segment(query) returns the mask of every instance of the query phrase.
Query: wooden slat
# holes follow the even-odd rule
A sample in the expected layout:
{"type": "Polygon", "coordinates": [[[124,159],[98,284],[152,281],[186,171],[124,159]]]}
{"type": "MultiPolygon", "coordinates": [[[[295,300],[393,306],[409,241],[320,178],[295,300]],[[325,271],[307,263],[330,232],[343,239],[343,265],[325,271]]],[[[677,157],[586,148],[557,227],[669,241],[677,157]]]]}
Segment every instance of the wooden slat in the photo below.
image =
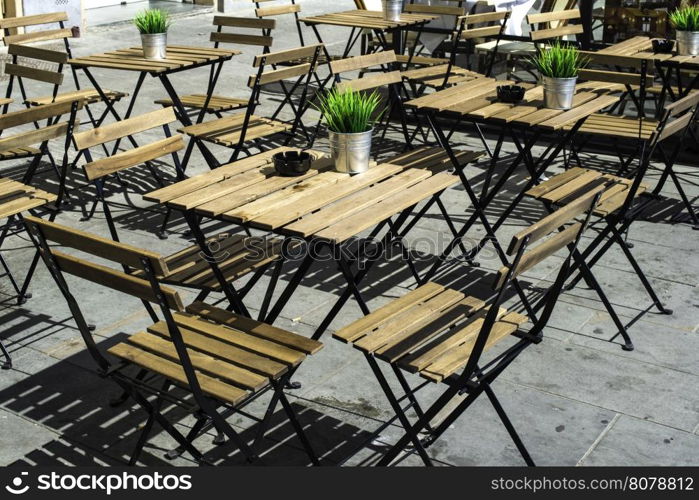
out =
{"type": "MultiPolygon", "coordinates": [[[[0,115],[0,130],[5,130],[14,127],[66,114],[70,112],[72,104],[71,100],[58,103],[54,103],[38,107],[16,111],[0,115]]],[[[79,100],[78,109],[82,109],[82,101],[79,100]]]]}
{"type": "Polygon", "coordinates": [[[591,170],[584,170],[583,172],[560,186],[550,190],[543,195],[542,195],[545,199],[553,201],[554,203],[561,199],[570,195],[585,187],[596,180],[602,177],[602,173],[591,170]]]}
{"type": "Polygon", "coordinates": [[[0,18],[0,29],[23,27],[45,24],[63,22],[67,21],[68,17],[66,12],[55,12],[53,13],[49,13],[14,17],[0,18]]]}
{"type": "Polygon", "coordinates": [[[12,44],[25,43],[54,40],[58,39],[71,38],[73,32],[69,29],[53,29],[51,30],[45,30],[14,35],[4,36],[3,39],[6,45],[12,44]]]}
{"type": "MultiPolygon", "coordinates": [[[[194,368],[208,374],[248,390],[257,391],[268,385],[268,378],[210,355],[191,349],[186,349],[191,362],[194,368]]],[[[180,358],[174,345],[171,341],[150,333],[140,332],[129,337],[128,342],[141,348],[180,364],[180,358]]]]}
{"type": "MultiPolygon", "coordinates": [[[[127,344],[121,343],[107,349],[110,354],[127,360],[135,364],[173,380],[186,387],[188,386],[188,381],[183,369],[180,365],[164,358],[127,344]]],[[[197,380],[203,392],[218,399],[237,405],[247,397],[248,393],[242,389],[236,387],[202,373],[198,371],[197,380]]]]}
{"type": "MultiPolygon", "coordinates": [[[[642,80],[641,75],[624,72],[593,69],[584,69],[579,70],[578,77],[583,80],[588,80],[622,84],[625,85],[642,85],[642,80]]],[[[652,75],[646,75],[646,79],[645,84],[647,87],[652,86],[654,80],[652,75]]]]}
{"type": "Polygon", "coordinates": [[[371,353],[391,343],[394,337],[402,338],[418,330],[441,316],[444,311],[464,299],[464,294],[458,291],[447,289],[427,300],[423,301],[398,315],[391,321],[376,328],[369,334],[352,342],[356,348],[366,353],[371,353]]]}
{"type": "Polygon", "coordinates": [[[557,10],[546,12],[531,14],[527,15],[527,23],[531,25],[534,24],[551,22],[575,19],[579,19],[581,16],[579,9],[570,9],[568,10],[557,10]]]}
{"type": "Polygon", "coordinates": [[[430,176],[430,171],[418,169],[410,169],[373,186],[354,193],[333,204],[327,206],[318,211],[284,227],[281,232],[297,236],[308,237],[314,234],[333,223],[341,220],[374,205],[378,202],[430,176]]]}
{"type": "Polygon", "coordinates": [[[261,85],[265,85],[286,79],[298,77],[306,75],[311,71],[311,67],[310,63],[306,63],[263,72],[260,76],[258,80],[256,75],[251,75],[248,80],[248,85],[251,89],[255,85],[256,81],[261,85]]]}
{"type": "Polygon", "coordinates": [[[332,73],[337,74],[349,71],[354,71],[368,68],[380,65],[384,65],[391,64],[396,62],[396,55],[394,51],[379,51],[374,53],[365,55],[346,58],[331,61],[330,66],[332,73]]]}
{"type": "MultiPolygon", "coordinates": [[[[528,251],[523,255],[515,269],[513,277],[516,277],[537,265],[545,259],[575,240],[582,226],[582,223],[575,223],[564,230],[548,239],[533,249],[528,251]]],[[[509,270],[507,267],[503,267],[499,270],[494,288],[499,288],[503,285],[509,270]]]]}
{"type": "Polygon", "coordinates": [[[143,269],[142,259],[147,259],[153,268],[154,272],[161,276],[167,276],[169,272],[168,268],[160,254],[139,248],[125,243],[119,242],[77,229],[32,216],[24,216],[25,223],[37,226],[47,240],[124,265],[137,269],[143,269]]]}
{"type": "MultiPolygon", "coordinates": [[[[126,274],[122,271],[119,271],[66,254],[57,250],[52,250],[53,255],[62,271],[133,296],[151,302],[158,303],[158,299],[148,281],[126,274]]],[[[161,286],[161,291],[169,308],[179,311],[185,309],[178,294],[175,290],[165,286],[161,286]]]]}
{"type": "MultiPolygon", "coordinates": [[[[374,183],[389,177],[399,172],[401,167],[390,165],[381,165],[370,169],[366,172],[349,177],[345,175],[341,182],[335,183],[332,189],[317,189],[310,194],[299,198],[294,198],[292,202],[287,201],[276,210],[262,209],[256,213],[251,213],[252,203],[245,205],[239,209],[224,213],[223,218],[227,220],[246,221],[259,228],[270,230],[278,228],[353,193],[365,188],[374,183]]],[[[266,198],[262,198],[253,203],[261,202],[266,198]]]]}
{"type": "Polygon", "coordinates": [[[692,113],[687,113],[679,118],[665,125],[659,136],[659,140],[664,140],[672,135],[685,129],[689,124],[692,118],[692,113]]]}
{"type": "Polygon", "coordinates": [[[296,13],[301,11],[301,6],[297,4],[292,4],[290,5],[284,5],[268,7],[264,7],[255,9],[255,15],[258,17],[274,16],[279,15],[296,13]]]}
{"type": "Polygon", "coordinates": [[[601,65],[619,67],[639,69],[641,68],[644,62],[642,58],[630,56],[625,56],[614,54],[609,54],[602,52],[584,51],[580,51],[581,55],[590,60],[590,62],[601,65]]]}
{"type": "Polygon", "coordinates": [[[67,53],[58,51],[45,49],[31,46],[15,44],[11,44],[8,48],[8,54],[39,60],[63,64],[67,62],[68,58],[67,53]]]}
{"type": "MultiPolygon", "coordinates": [[[[219,357],[233,364],[247,369],[251,371],[274,379],[285,373],[288,369],[287,365],[238,347],[224,340],[219,340],[179,326],[180,332],[184,341],[188,346],[205,353],[219,357]]],[[[161,321],[148,327],[148,331],[170,339],[170,333],[166,323],[161,321]]]]}
{"type": "Polygon", "coordinates": [[[591,207],[596,195],[600,192],[605,190],[606,186],[600,185],[591,190],[572,202],[568,203],[564,206],[514,235],[507,250],[508,255],[513,255],[518,252],[525,238],[529,237],[528,244],[529,246],[553,231],[571,221],[576,217],[588,211],[591,207]]]}
{"type": "Polygon", "coordinates": [[[317,353],[322,347],[322,343],[295,333],[249,318],[231,312],[223,309],[200,302],[195,302],[186,307],[187,312],[201,316],[208,319],[254,336],[274,342],[304,353],[308,355],[317,353]]]}
{"type": "Polygon", "coordinates": [[[414,290],[392,301],[369,314],[336,331],[332,336],[344,342],[352,342],[360,338],[384,324],[403,312],[428,299],[442,292],[445,288],[441,285],[433,282],[429,282],[414,290]]]}
{"type": "Polygon", "coordinates": [[[558,130],[569,124],[573,123],[605,108],[619,101],[619,96],[614,96],[604,95],[596,98],[572,109],[564,112],[550,119],[540,123],[538,125],[547,129],[558,130]]]}
{"type": "Polygon", "coordinates": [[[402,191],[394,195],[376,202],[370,208],[343,219],[316,233],[316,237],[329,240],[337,243],[341,243],[393,215],[428,198],[432,195],[458,182],[459,178],[449,173],[443,172],[432,176],[416,184],[406,188],[402,191]]]}
{"type": "Polygon", "coordinates": [[[176,135],[142,146],[85,164],[83,169],[88,180],[95,180],[122,170],[128,168],[159,158],[167,154],[171,154],[184,148],[185,144],[181,135],[176,135]]]}
{"type": "Polygon", "coordinates": [[[583,33],[585,28],[580,24],[569,24],[569,25],[548,29],[544,29],[533,31],[530,34],[531,40],[536,41],[546,39],[556,38],[583,33]]]}
{"type": "Polygon", "coordinates": [[[500,34],[502,27],[498,25],[493,26],[488,26],[476,28],[471,28],[463,30],[460,35],[460,40],[471,40],[477,38],[483,38],[496,36],[500,34]]]}
{"type": "Polygon", "coordinates": [[[259,67],[263,62],[267,65],[271,65],[293,61],[310,57],[314,55],[318,47],[322,46],[322,44],[314,44],[316,45],[311,45],[264,54],[256,55],[253,62],[253,67],[259,67]]]}
{"type": "Polygon", "coordinates": [[[178,325],[183,327],[235,345],[241,348],[264,356],[276,361],[291,366],[295,366],[302,362],[305,357],[305,354],[287,346],[231,328],[227,326],[222,326],[187,314],[177,313],[172,316],[178,325]]]}
{"type": "Polygon", "coordinates": [[[5,63],[5,73],[9,75],[13,75],[18,77],[49,83],[56,85],[60,85],[63,80],[63,74],[55,71],[45,70],[39,69],[17,64],[9,63],[5,63]]]}
{"type": "Polygon", "coordinates": [[[213,25],[216,26],[237,27],[241,28],[266,29],[274,29],[276,25],[276,20],[272,19],[259,19],[244,17],[225,16],[215,15],[213,21],[213,25]]]}
{"type": "Polygon", "coordinates": [[[219,32],[212,32],[210,35],[210,42],[232,43],[257,46],[272,47],[273,39],[271,36],[229,33],[219,32]]]}
{"type": "MultiPolygon", "coordinates": [[[[10,136],[0,137],[0,151],[5,151],[18,148],[27,147],[40,144],[45,141],[59,137],[65,136],[68,126],[68,122],[63,122],[58,124],[42,128],[24,132],[10,136]]],[[[77,119],[74,125],[79,124],[77,119]]]]}
{"type": "Polygon", "coordinates": [[[79,133],[75,134],[74,138],[77,148],[81,150],[132,135],[176,121],[176,117],[174,112],[174,108],[168,107],[106,125],[79,133]]]}
{"type": "Polygon", "coordinates": [[[387,85],[398,83],[402,82],[401,71],[393,71],[391,72],[371,73],[364,77],[342,82],[336,84],[336,88],[341,91],[348,89],[352,89],[355,91],[362,91],[375,89],[387,85]]]}
{"type": "Polygon", "coordinates": [[[699,103],[699,92],[690,92],[687,96],[672,103],[665,105],[664,109],[670,112],[670,117],[676,116],[682,112],[693,107],[697,106],[699,103]]]}

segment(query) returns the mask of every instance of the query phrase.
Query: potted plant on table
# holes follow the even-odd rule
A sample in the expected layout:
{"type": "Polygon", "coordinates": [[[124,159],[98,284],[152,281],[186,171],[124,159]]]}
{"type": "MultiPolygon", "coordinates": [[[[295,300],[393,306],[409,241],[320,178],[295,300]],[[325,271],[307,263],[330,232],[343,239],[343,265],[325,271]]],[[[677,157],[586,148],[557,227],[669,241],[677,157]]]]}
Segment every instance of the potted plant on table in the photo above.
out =
{"type": "Polygon", "coordinates": [[[383,16],[385,20],[392,21],[400,21],[400,17],[403,9],[403,0],[382,0],[382,4],[383,16]]]}
{"type": "Polygon", "coordinates": [[[571,108],[579,70],[586,66],[588,61],[575,47],[565,45],[558,42],[553,44],[549,48],[540,50],[538,54],[531,59],[532,64],[537,68],[542,77],[544,90],[544,100],[546,108],[566,110],[571,108]]]}
{"type": "Polygon", "coordinates": [[[690,5],[677,9],[670,14],[670,21],[676,32],[677,49],[679,55],[699,55],[699,6],[695,5],[690,5]]]}
{"type": "Polygon", "coordinates": [[[374,125],[381,117],[384,111],[377,111],[382,99],[376,90],[370,94],[355,91],[350,88],[341,88],[335,87],[319,97],[319,103],[316,107],[321,113],[328,127],[331,154],[337,171],[353,174],[366,171],[369,167],[373,129],[374,125]]]}
{"type": "Polygon", "coordinates": [[[160,9],[147,9],[137,14],[134,19],[134,23],[141,35],[142,45],[145,59],[166,59],[167,31],[171,24],[168,12],[160,9]]]}

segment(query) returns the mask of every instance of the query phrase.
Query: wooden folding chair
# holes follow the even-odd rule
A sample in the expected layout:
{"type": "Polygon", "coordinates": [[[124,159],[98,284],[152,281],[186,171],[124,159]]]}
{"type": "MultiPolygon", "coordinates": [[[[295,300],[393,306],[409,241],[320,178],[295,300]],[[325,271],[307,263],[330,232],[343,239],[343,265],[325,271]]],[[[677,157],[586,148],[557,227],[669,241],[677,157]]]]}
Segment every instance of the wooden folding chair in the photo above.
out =
{"type": "Polygon", "coordinates": [[[199,146],[211,168],[222,165],[207,149],[203,143],[209,143],[234,149],[229,162],[235,161],[241,152],[250,153],[245,144],[253,141],[261,149],[260,140],[282,133],[287,134],[286,144],[293,140],[299,127],[310,144],[312,139],[302,121],[302,115],[305,110],[309,82],[323,46],[318,44],[255,56],[253,65],[257,70],[257,74],[249,76],[248,83],[251,93],[244,113],[229,116],[188,126],[177,130],[191,137],[182,165],[186,169],[194,144],[199,146]],[[254,114],[264,87],[282,82],[289,79],[296,79],[291,88],[282,87],[284,98],[270,118],[261,117],[254,114]],[[278,120],[277,117],[287,106],[295,116],[291,123],[278,120]],[[311,62],[301,63],[277,69],[267,69],[283,62],[295,61],[311,57],[311,62]],[[301,93],[298,102],[294,103],[294,94],[299,88],[301,93]]]}
{"type": "Polygon", "coordinates": [[[412,445],[427,466],[433,463],[426,451],[481,394],[485,393],[527,464],[535,465],[490,385],[526,347],[543,339],[543,333],[569,272],[570,264],[602,188],[596,192],[586,194],[568,208],[557,211],[513,236],[507,252],[514,260],[500,269],[494,281],[495,298],[485,301],[433,282],[427,283],[336,332],[334,337],[353,346],[363,352],[397,416],[388,423],[397,419],[406,432],[376,465],[390,465],[407,446],[412,445]],[[559,269],[552,285],[539,296],[526,295],[517,277],[546,260],[559,269]],[[429,382],[446,384],[446,390],[424,410],[417,398],[417,392],[425,383],[412,388],[402,371],[417,374],[429,382]],[[502,307],[509,290],[516,292],[528,312],[528,316],[502,307]],[[405,395],[399,397],[389,384],[377,360],[389,363],[405,395]],[[548,258],[565,250],[566,255],[554,265],[548,258]],[[497,344],[499,348],[497,354],[485,360],[483,355],[497,344]],[[418,418],[412,424],[406,412],[412,409],[418,418]],[[529,329],[522,328],[529,321],[533,326],[529,329]],[[584,217],[583,222],[574,222],[577,217],[584,217]],[[427,437],[421,440],[420,433],[427,433],[427,437]]]}
{"type": "Polygon", "coordinates": [[[186,451],[200,464],[207,461],[194,445],[195,440],[213,426],[233,443],[251,463],[258,459],[255,449],[269,427],[270,420],[279,402],[313,463],[318,461],[282,389],[290,376],[308,355],[318,351],[322,344],[285,330],[198,302],[185,308],[177,291],[160,283],[172,272],[161,255],[33,217],[25,217],[25,224],[58,287],[66,300],[89,353],[97,364],[99,374],[112,380],[149,414],[130,460],[135,465],[156,421],[186,451]],[[148,304],[156,304],[163,319],[103,352],[96,343],[77,300],[65,279],[65,273],[135,297],[148,304]],[[251,445],[226,421],[227,417],[241,410],[268,390],[272,392],[270,403],[262,419],[246,414],[261,423],[256,438],[251,445]],[[197,419],[186,437],[161,413],[160,406],[163,401],[174,403],[192,412],[197,419]],[[160,376],[150,380],[129,375],[131,365],[160,376]],[[49,247],[49,241],[80,251],[80,255],[68,254],[49,247]],[[99,257],[121,266],[122,270],[96,263],[82,255],[99,257]],[[176,388],[184,389],[192,397],[183,397],[176,388]],[[141,270],[141,277],[127,273],[133,269],[141,270]],[[106,353],[117,358],[117,363],[112,362],[106,353]],[[155,394],[155,400],[147,399],[155,394]]]}
{"type": "MultiPolygon", "coordinates": [[[[68,19],[66,12],[49,13],[0,19],[0,30],[5,46],[16,45],[26,46],[25,51],[21,52],[14,49],[12,64],[17,64],[17,56],[41,59],[44,52],[40,49],[29,46],[27,44],[62,40],[68,60],[73,57],[69,41],[75,35],[71,29],[65,28],[65,23],[68,19]],[[25,28],[24,33],[11,33],[19,28],[25,28]],[[59,25],[55,28],[47,27],[46,25],[59,25]]],[[[27,96],[22,87],[22,95],[26,105],[38,106],[60,101],[68,101],[81,100],[85,102],[85,109],[93,126],[98,126],[109,111],[104,111],[100,117],[96,118],[88,105],[103,102],[103,97],[95,88],[86,88],[82,89],[75,68],[71,66],[71,70],[76,91],[56,93],[56,88],[49,96],[27,96]]],[[[112,103],[117,102],[129,94],[111,90],[104,90],[104,97],[112,103]]],[[[58,63],[62,67],[66,60],[59,60],[56,55],[44,62],[58,63]]]]}
{"type": "MultiPolygon", "coordinates": [[[[74,142],[78,152],[75,163],[84,155],[86,162],[82,167],[87,180],[94,183],[97,193],[91,208],[87,211],[83,220],[88,220],[93,216],[97,205],[101,202],[112,239],[119,240],[105,191],[105,185],[108,177],[117,176],[125,170],[144,164],[161,187],[165,185],[154,162],[167,155],[172,155],[179,180],[183,178],[176,153],[184,148],[183,136],[179,134],[170,137],[166,130],[164,139],[116,153],[117,144],[121,139],[159,127],[163,127],[177,120],[173,107],[168,107],[107,125],[74,134],[74,142]],[[104,148],[111,142],[115,143],[112,155],[94,160],[90,149],[98,145],[104,148]]],[[[166,221],[158,235],[163,238],[167,236],[164,230],[166,221]]]]}
{"type": "Polygon", "coordinates": [[[21,110],[0,115],[0,161],[11,160],[31,159],[22,177],[22,183],[31,184],[43,156],[49,154],[52,168],[56,175],[59,185],[57,192],[57,205],[59,209],[66,193],[66,179],[68,167],[68,152],[72,135],[79,125],[77,113],[84,105],[83,101],[64,101],[45,105],[40,107],[21,110]],[[60,167],[56,163],[50,155],[48,147],[50,141],[60,137],[64,137],[63,156],[60,167]],[[67,120],[61,121],[62,115],[68,115],[67,120]],[[46,119],[45,126],[39,123],[46,119]]]}
{"type": "Polygon", "coordinates": [[[526,20],[530,27],[530,40],[533,42],[537,52],[546,49],[546,45],[553,41],[557,41],[578,46],[577,40],[570,40],[570,37],[580,35],[584,33],[584,28],[581,22],[581,15],[579,9],[567,9],[528,15],[526,20]]]}
{"type": "Polygon", "coordinates": [[[624,338],[624,350],[633,350],[634,346],[627,331],[628,325],[624,325],[592,273],[591,269],[615,242],[619,246],[653,302],[652,307],[657,308],[660,313],[671,315],[672,311],[663,304],[630,250],[631,244],[624,241],[623,234],[628,231],[630,224],[658,200],[647,195],[648,187],[643,181],[655,153],[661,157],[667,169],[671,169],[684,144],[692,123],[696,116],[699,93],[690,95],[666,107],[663,116],[644,144],[633,179],[629,179],[579,167],[572,168],[545,181],[527,191],[526,195],[541,201],[550,209],[566,205],[581,195],[602,185],[608,187],[594,211],[596,225],[604,226],[581,254],[572,269],[580,271],[566,288],[571,289],[582,279],[595,290],[618,330],[618,334],[624,338]],[[677,139],[671,152],[665,149],[665,141],[673,136],[677,139]]]}
{"type": "MultiPolygon", "coordinates": [[[[273,42],[271,33],[277,22],[273,19],[256,19],[226,16],[214,16],[213,25],[217,30],[210,33],[210,41],[214,43],[214,47],[218,48],[222,43],[242,45],[250,47],[260,47],[263,53],[269,52],[273,42]],[[224,28],[235,28],[235,31],[224,30],[224,28]],[[251,33],[247,30],[255,30],[256,33],[251,33]]],[[[219,95],[192,94],[179,97],[185,108],[196,110],[204,110],[221,118],[223,112],[244,108],[249,103],[247,99],[219,95]]],[[[173,105],[172,99],[159,99],[154,102],[166,107],[173,105]]],[[[213,65],[210,71],[214,71],[213,65]]]]}

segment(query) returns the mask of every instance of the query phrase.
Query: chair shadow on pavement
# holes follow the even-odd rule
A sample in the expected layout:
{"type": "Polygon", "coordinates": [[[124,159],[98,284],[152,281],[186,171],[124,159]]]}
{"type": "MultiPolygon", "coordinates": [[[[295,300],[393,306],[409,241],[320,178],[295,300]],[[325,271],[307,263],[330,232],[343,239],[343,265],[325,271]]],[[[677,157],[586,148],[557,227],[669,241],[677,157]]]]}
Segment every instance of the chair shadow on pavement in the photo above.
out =
{"type": "MultiPolygon", "coordinates": [[[[98,376],[92,368],[92,360],[84,350],[73,355],[35,373],[30,374],[0,391],[0,407],[27,420],[26,432],[30,434],[37,424],[57,433],[57,438],[44,443],[14,461],[12,465],[122,465],[127,463],[147,414],[130,399],[115,408],[109,403],[121,393],[116,384],[98,376]]],[[[318,456],[323,464],[332,465],[346,460],[369,439],[370,432],[293,401],[294,407],[318,456]]],[[[282,410],[278,410],[272,417],[272,423],[258,450],[262,465],[310,465],[310,461],[282,410]]],[[[143,451],[138,464],[152,466],[197,465],[186,455],[171,461],[164,457],[164,453],[175,447],[175,442],[166,434],[156,427],[143,451]]],[[[210,462],[222,465],[246,465],[245,459],[230,441],[218,446],[212,444],[212,435],[198,437],[196,445],[210,462]]],[[[187,411],[176,405],[164,403],[163,414],[185,434],[194,421],[187,411]]],[[[228,418],[235,427],[242,418],[246,423],[239,430],[243,438],[251,442],[257,434],[257,424],[250,425],[247,418],[234,415],[228,418]]],[[[103,352],[112,344],[124,340],[126,334],[118,334],[98,344],[103,352]]],[[[267,401],[270,395],[263,395],[260,401],[267,401]]],[[[256,406],[249,411],[258,413],[256,406]]],[[[5,439],[12,442],[11,436],[5,439]]]]}

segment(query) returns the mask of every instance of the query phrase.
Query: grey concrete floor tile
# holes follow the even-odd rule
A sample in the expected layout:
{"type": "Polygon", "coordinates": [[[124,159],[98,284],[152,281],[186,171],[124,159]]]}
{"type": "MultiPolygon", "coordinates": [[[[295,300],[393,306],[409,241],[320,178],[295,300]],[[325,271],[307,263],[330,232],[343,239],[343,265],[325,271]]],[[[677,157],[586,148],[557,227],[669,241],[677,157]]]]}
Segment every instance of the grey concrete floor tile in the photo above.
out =
{"type": "Polygon", "coordinates": [[[58,434],[37,423],[9,412],[0,408],[0,463],[4,466],[11,464],[20,459],[28,453],[35,449],[40,447],[56,438],[58,434]]]}
{"type": "Polygon", "coordinates": [[[623,415],[613,425],[585,458],[580,465],[597,466],[615,466],[622,465],[645,466],[696,466],[699,462],[699,436],[668,427],[643,420],[623,415]]]}
{"type": "Polygon", "coordinates": [[[699,401],[694,390],[695,376],[599,350],[551,340],[527,349],[503,376],[506,380],[510,380],[554,394],[681,429],[692,430],[697,422],[699,401]],[[565,369],[573,365],[575,370],[565,369]],[[537,371],[531,366],[539,366],[537,371]]]}

